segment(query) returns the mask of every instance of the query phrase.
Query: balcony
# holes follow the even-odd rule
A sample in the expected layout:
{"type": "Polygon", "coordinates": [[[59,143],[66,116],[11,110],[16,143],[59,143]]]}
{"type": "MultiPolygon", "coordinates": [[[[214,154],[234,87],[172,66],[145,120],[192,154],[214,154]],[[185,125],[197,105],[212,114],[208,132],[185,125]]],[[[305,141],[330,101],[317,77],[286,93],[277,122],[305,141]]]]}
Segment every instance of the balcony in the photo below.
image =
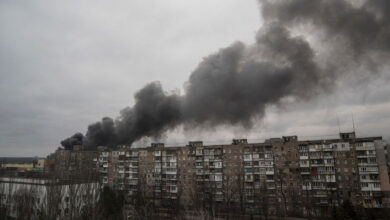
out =
{"type": "Polygon", "coordinates": [[[299,166],[302,167],[310,167],[310,163],[300,163],[299,166]]]}
{"type": "Polygon", "coordinates": [[[380,183],[380,180],[378,179],[364,179],[360,178],[360,182],[373,183],[380,183]]]}
{"type": "Polygon", "coordinates": [[[358,164],[359,167],[363,167],[374,166],[378,164],[375,162],[367,162],[362,161],[358,162],[358,164]]]}
{"type": "Polygon", "coordinates": [[[197,151],[196,149],[196,154],[194,155],[199,156],[203,155],[203,150],[202,149],[198,149],[197,151]]]}
{"type": "Polygon", "coordinates": [[[248,154],[249,155],[244,155],[244,161],[252,161],[252,155],[248,154]]]}
{"type": "Polygon", "coordinates": [[[317,190],[325,190],[328,189],[324,186],[312,186],[312,189],[317,190]]]}
{"type": "Polygon", "coordinates": [[[196,170],[196,175],[203,175],[203,171],[201,170],[196,170]]]}
{"type": "Polygon", "coordinates": [[[245,178],[245,182],[253,182],[255,180],[252,178],[245,178]]]}
{"type": "Polygon", "coordinates": [[[323,150],[324,151],[333,151],[333,147],[332,146],[326,147],[324,145],[323,150]]]}
{"type": "Polygon", "coordinates": [[[361,191],[381,191],[381,188],[380,187],[376,187],[370,186],[368,187],[361,187],[361,191]]]}
{"type": "Polygon", "coordinates": [[[177,171],[165,171],[165,174],[177,174],[177,171]]]}
{"type": "Polygon", "coordinates": [[[364,144],[360,146],[358,144],[356,147],[356,151],[365,150],[375,150],[375,148],[374,143],[370,144],[368,144],[364,143],[364,144]]]}
{"type": "Polygon", "coordinates": [[[275,189],[275,185],[267,185],[267,189],[275,189]]]}

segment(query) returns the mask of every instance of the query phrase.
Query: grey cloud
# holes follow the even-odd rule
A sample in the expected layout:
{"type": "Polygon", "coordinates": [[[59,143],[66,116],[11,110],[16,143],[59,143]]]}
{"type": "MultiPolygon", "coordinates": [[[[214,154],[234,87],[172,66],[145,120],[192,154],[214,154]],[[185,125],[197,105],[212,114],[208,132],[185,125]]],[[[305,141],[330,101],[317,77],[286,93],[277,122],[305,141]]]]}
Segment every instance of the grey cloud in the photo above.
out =
{"type": "Polygon", "coordinates": [[[43,0],[39,3],[28,1],[0,1],[0,95],[0,155],[5,156],[25,155],[26,156],[38,154],[42,156],[56,149],[63,137],[76,131],[84,132],[88,124],[105,115],[115,115],[127,102],[131,106],[134,101],[132,94],[152,79],[161,81],[166,89],[180,88],[187,75],[182,73],[188,72],[205,53],[227,44],[233,39],[250,40],[250,33],[257,28],[259,22],[254,0],[246,4],[233,0],[214,1],[206,4],[195,1],[123,1],[113,2],[77,1],[55,2],[43,0]],[[216,14],[214,8],[219,5],[218,19],[214,19],[216,14]],[[223,25],[230,22],[229,28],[223,25]],[[236,16],[231,16],[233,10],[236,16]]]}
{"type": "MultiPolygon", "coordinates": [[[[265,22],[255,39],[254,32],[262,18],[258,18],[255,2],[229,1],[215,1],[205,4],[198,1],[167,1],[161,2],[156,0],[106,3],[68,1],[61,3],[48,1],[41,3],[2,1],[0,5],[0,72],[1,76],[0,87],[0,155],[26,154],[52,151],[64,135],[79,131],[84,132],[86,125],[105,115],[113,116],[126,102],[130,106],[121,112],[119,118],[105,119],[92,124],[86,135],[96,137],[87,145],[130,143],[144,136],[161,136],[166,131],[172,131],[184,124],[185,132],[192,130],[203,130],[215,126],[212,138],[217,139],[234,136],[235,131],[226,136],[225,130],[242,126],[248,128],[241,134],[250,136],[283,135],[282,131],[302,133],[312,131],[301,127],[315,127],[314,131],[322,132],[321,123],[310,121],[303,114],[293,114],[289,117],[287,113],[306,109],[316,111],[322,108],[336,108],[340,111],[350,111],[352,106],[372,105],[387,102],[387,90],[378,88],[373,85],[357,88],[355,82],[370,83],[374,77],[388,80],[388,67],[382,67],[383,75],[375,74],[388,58],[388,6],[387,1],[366,1],[362,4],[352,6],[346,1],[260,1],[268,9],[262,12],[265,22]],[[145,83],[152,97],[159,97],[162,109],[170,109],[178,115],[171,115],[155,109],[151,112],[139,112],[135,107],[140,101],[139,111],[145,106],[155,105],[145,102],[147,97],[137,99],[132,96],[145,83]],[[316,52],[317,46],[306,36],[313,33],[295,31],[302,25],[311,25],[314,35],[325,49],[316,52]],[[196,65],[199,58],[238,39],[243,40],[206,57],[191,74],[189,80],[187,75],[196,65]],[[288,123],[273,121],[274,114],[269,112],[269,107],[277,106],[279,113],[288,123]],[[165,92],[180,87],[187,80],[182,95],[165,92]],[[317,104],[318,99],[333,99],[327,104],[317,104]],[[338,86],[352,87],[356,90],[336,90],[338,86]],[[325,11],[332,13],[334,19],[328,21],[325,11]],[[168,115],[165,121],[151,115],[168,115]],[[152,80],[159,80],[164,87],[157,83],[147,84],[152,80]],[[219,82],[218,77],[224,78],[224,85],[219,82]]],[[[385,113],[369,119],[380,123],[386,121],[385,113]]],[[[371,126],[372,132],[382,132],[386,126],[378,125],[378,130],[371,126]]],[[[371,113],[367,110],[361,113],[365,117],[371,113]]],[[[384,104],[383,113],[390,109],[384,104]]],[[[322,127],[333,127],[333,123],[322,127]]]]}
{"type": "MultiPolygon", "coordinates": [[[[117,144],[131,144],[135,141],[145,136],[159,136],[168,129],[174,128],[178,125],[183,124],[188,127],[195,126],[215,126],[223,124],[240,125],[250,129],[254,119],[263,119],[266,108],[272,105],[284,105],[283,100],[287,97],[296,101],[309,100],[321,93],[328,93],[334,86],[334,82],[350,71],[357,77],[364,75],[368,77],[376,72],[389,54],[389,50],[387,46],[389,19],[385,13],[387,9],[385,1],[377,1],[356,7],[345,1],[261,1],[265,24],[258,32],[255,44],[246,46],[242,43],[237,42],[205,58],[192,73],[182,96],[166,95],[159,84],[153,83],[148,85],[136,94],[136,102],[134,107],[123,110],[120,117],[116,121],[115,129],[118,136],[117,144]],[[303,35],[293,37],[288,28],[292,25],[300,25],[311,21],[316,28],[326,30],[329,36],[339,35],[348,43],[344,46],[329,44],[330,48],[350,55],[341,58],[345,63],[331,62],[335,59],[321,61],[326,63],[321,65],[320,60],[315,59],[315,51],[303,35]],[[361,71],[361,66],[357,67],[347,64],[360,61],[372,72],[365,73],[361,71]],[[373,61],[371,54],[385,53],[383,57],[373,61]]],[[[94,142],[94,137],[87,135],[87,140],[94,142]]],[[[340,55],[334,53],[334,58],[340,55]]]]}

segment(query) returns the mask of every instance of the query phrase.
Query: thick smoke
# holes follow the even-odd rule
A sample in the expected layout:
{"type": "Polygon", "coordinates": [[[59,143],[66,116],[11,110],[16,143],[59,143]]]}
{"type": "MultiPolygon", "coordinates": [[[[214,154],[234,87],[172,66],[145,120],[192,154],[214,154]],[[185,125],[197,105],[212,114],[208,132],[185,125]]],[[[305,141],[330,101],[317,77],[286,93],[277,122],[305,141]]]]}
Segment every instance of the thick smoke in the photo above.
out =
{"type": "Polygon", "coordinates": [[[86,136],[88,137],[85,141],[84,145],[88,148],[92,148],[95,146],[105,145],[110,146],[110,147],[115,145],[117,138],[116,130],[115,125],[113,119],[112,119],[108,117],[104,117],[100,122],[97,122],[88,126],[88,130],[86,136]]]}
{"type": "Polygon", "coordinates": [[[266,21],[276,21],[282,23],[286,26],[290,26],[304,24],[310,24],[315,25],[318,29],[322,29],[326,31],[329,37],[333,38],[337,37],[341,37],[349,44],[345,46],[353,50],[355,57],[360,57],[374,51],[379,52],[388,52],[390,48],[390,13],[390,2],[386,0],[368,0],[360,6],[352,5],[353,1],[327,0],[318,0],[314,1],[308,0],[296,0],[268,1],[259,1],[263,4],[262,11],[262,15],[266,21]]]}
{"type": "Polygon", "coordinates": [[[62,141],[61,140],[61,145],[66,149],[71,149],[76,145],[83,145],[83,139],[84,137],[82,133],[77,133],[72,136],[62,141]]]}
{"type": "Polygon", "coordinates": [[[89,126],[85,138],[79,133],[60,143],[67,148],[84,140],[84,145],[91,148],[101,145],[114,146],[120,144],[130,144],[145,136],[158,136],[167,130],[182,124],[189,126],[211,126],[223,124],[240,125],[250,128],[254,121],[262,118],[268,105],[282,104],[284,98],[290,98],[297,101],[307,100],[330,91],[335,81],[348,72],[358,75],[372,75],[378,67],[383,66],[389,58],[390,44],[390,0],[370,0],[358,4],[352,1],[342,0],[278,0],[274,1],[260,0],[264,24],[256,36],[256,41],[252,46],[237,42],[205,58],[192,73],[186,86],[184,95],[167,94],[158,82],[150,83],[135,94],[135,105],[122,110],[119,117],[115,120],[107,117],[96,123],[89,126]],[[311,33],[294,34],[296,29],[310,26],[309,30],[321,34],[319,41],[324,49],[316,51],[306,38],[311,33]],[[363,66],[368,71],[356,71],[363,66]]]}
{"type": "Polygon", "coordinates": [[[172,128],[181,122],[182,119],[181,114],[181,97],[175,94],[167,95],[163,90],[159,82],[155,82],[147,85],[145,87],[135,94],[135,100],[136,104],[131,108],[126,108],[121,111],[119,117],[116,121],[116,131],[118,136],[117,140],[117,144],[130,144],[144,136],[157,136],[167,129],[172,128]]]}

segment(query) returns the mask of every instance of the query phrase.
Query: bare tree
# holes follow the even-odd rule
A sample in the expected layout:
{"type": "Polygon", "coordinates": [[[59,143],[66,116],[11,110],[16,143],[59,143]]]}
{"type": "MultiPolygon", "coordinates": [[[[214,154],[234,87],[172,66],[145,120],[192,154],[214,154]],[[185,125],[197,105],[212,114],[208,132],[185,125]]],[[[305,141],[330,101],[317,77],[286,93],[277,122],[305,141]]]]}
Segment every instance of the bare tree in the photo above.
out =
{"type": "Polygon", "coordinates": [[[245,213],[245,171],[243,166],[244,165],[240,163],[239,168],[238,166],[239,171],[236,176],[236,182],[235,187],[236,187],[235,191],[237,192],[239,207],[241,215],[245,213]]]}
{"type": "Polygon", "coordinates": [[[282,202],[283,208],[283,212],[281,212],[279,213],[283,216],[287,216],[288,212],[287,195],[287,191],[289,191],[289,186],[287,186],[285,178],[286,178],[286,174],[284,172],[282,168],[278,169],[277,168],[275,175],[277,183],[277,188],[282,199],[283,203],[282,202]]]}
{"type": "Polygon", "coordinates": [[[61,210],[62,200],[64,195],[64,191],[62,186],[59,183],[58,179],[56,179],[53,175],[52,178],[47,182],[46,187],[46,193],[41,208],[41,215],[42,219],[55,219],[59,216],[61,215],[61,210]]]}
{"type": "Polygon", "coordinates": [[[129,212],[133,214],[134,215],[136,219],[152,219],[155,214],[154,198],[150,198],[150,193],[151,195],[154,190],[152,189],[153,185],[149,184],[147,180],[147,174],[143,173],[142,172],[139,176],[137,187],[137,192],[135,195],[135,202],[133,206],[130,206],[130,208],[129,212]]]}
{"type": "Polygon", "coordinates": [[[199,210],[203,209],[203,203],[202,199],[204,186],[203,188],[203,182],[198,182],[196,178],[196,174],[193,174],[194,178],[193,176],[190,186],[188,186],[190,201],[191,205],[194,210],[199,210]]]}
{"type": "Polygon", "coordinates": [[[13,207],[13,194],[16,190],[16,188],[15,179],[12,177],[6,177],[3,180],[2,179],[0,191],[2,195],[2,199],[0,202],[2,204],[1,211],[2,212],[0,216],[4,216],[6,219],[14,214],[13,207]]]}
{"type": "Polygon", "coordinates": [[[76,219],[81,218],[82,214],[82,210],[84,203],[83,205],[82,195],[85,195],[85,184],[83,184],[77,180],[71,180],[69,184],[69,185],[66,186],[67,192],[65,199],[66,199],[65,204],[66,208],[65,209],[67,213],[66,213],[70,219],[76,219]]]}
{"type": "Polygon", "coordinates": [[[86,183],[83,188],[82,193],[82,202],[81,215],[83,219],[97,219],[98,208],[98,204],[97,203],[99,199],[99,194],[100,184],[96,182],[91,182],[93,183],[86,183]]]}
{"type": "Polygon", "coordinates": [[[309,220],[312,219],[313,207],[314,207],[313,202],[314,202],[313,197],[311,190],[312,185],[311,184],[311,179],[310,181],[303,183],[305,184],[304,197],[303,196],[304,200],[303,205],[304,211],[305,213],[304,214],[309,220]]]}
{"type": "Polygon", "coordinates": [[[16,219],[21,219],[19,220],[28,219],[32,219],[35,217],[36,211],[36,204],[37,194],[34,187],[32,185],[26,186],[28,185],[26,185],[19,187],[19,188],[13,195],[13,204],[16,211],[16,219]]]}
{"type": "Polygon", "coordinates": [[[6,219],[7,216],[9,211],[9,207],[10,205],[8,204],[7,197],[8,197],[6,183],[2,181],[0,183],[0,219],[6,219]]]}
{"type": "Polygon", "coordinates": [[[230,218],[230,214],[234,211],[234,204],[236,203],[238,195],[239,188],[236,184],[238,183],[234,180],[234,177],[230,175],[226,175],[225,178],[223,187],[224,203],[225,211],[228,219],[230,218]]]}
{"type": "Polygon", "coordinates": [[[259,214],[264,217],[264,219],[268,220],[269,210],[269,194],[265,180],[264,178],[262,182],[260,182],[260,186],[259,188],[255,190],[254,195],[255,193],[255,200],[256,204],[259,209],[260,213],[259,214]]]}

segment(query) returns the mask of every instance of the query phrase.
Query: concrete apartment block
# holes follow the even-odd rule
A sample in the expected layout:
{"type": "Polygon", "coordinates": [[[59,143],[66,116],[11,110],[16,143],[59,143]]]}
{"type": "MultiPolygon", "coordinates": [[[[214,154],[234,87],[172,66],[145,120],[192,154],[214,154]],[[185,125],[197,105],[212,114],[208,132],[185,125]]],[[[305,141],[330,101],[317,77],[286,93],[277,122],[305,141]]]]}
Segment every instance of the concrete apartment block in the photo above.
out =
{"type": "MultiPolygon", "coordinates": [[[[125,192],[129,200],[142,190],[143,195],[151,199],[157,204],[165,204],[180,201],[191,206],[198,202],[202,202],[209,206],[216,206],[220,205],[245,208],[248,212],[255,211],[258,206],[267,206],[269,214],[279,212],[320,213],[321,209],[341,204],[344,200],[349,199],[356,204],[368,208],[378,208],[388,205],[387,199],[390,189],[385,145],[381,137],[358,138],[352,133],[340,133],[339,139],[298,140],[298,136],[287,136],[269,139],[262,143],[250,143],[245,139],[234,139],[230,145],[205,145],[200,141],[191,141],[187,146],[167,147],[162,143],[154,143],[149,147],[144,148],[126,147],[111,149],[100,147],[94,161],[103,184],[125,192]],[[301,207],[311,207],[309,211],[301,207]]],[[[69,159],[70,152],[64,153],[62,149],[59,153],[69,159]]]]}

